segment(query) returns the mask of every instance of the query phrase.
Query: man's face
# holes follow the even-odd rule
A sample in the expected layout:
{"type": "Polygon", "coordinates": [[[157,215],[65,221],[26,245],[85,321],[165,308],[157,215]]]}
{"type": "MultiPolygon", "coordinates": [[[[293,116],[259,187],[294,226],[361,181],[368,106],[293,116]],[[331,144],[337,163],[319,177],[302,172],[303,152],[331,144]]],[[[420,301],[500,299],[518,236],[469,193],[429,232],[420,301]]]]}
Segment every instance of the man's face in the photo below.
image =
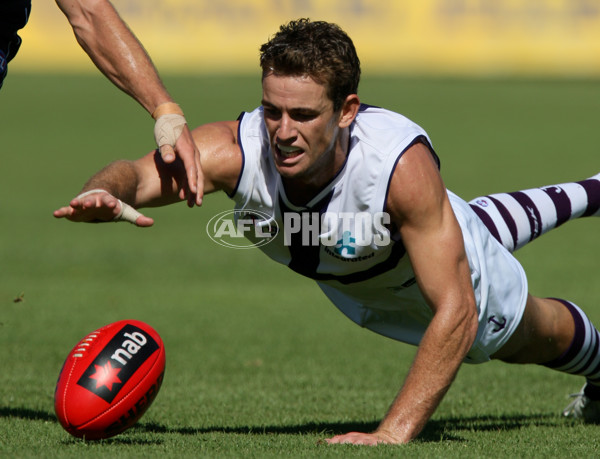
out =
{"type": "Polygon", "coordinates": [[[340,120],[340,111],[333,112],[333,103],[326,94],[326,87],[307,76],[278,76],[271,73],[262,79],[264,118],[270,138],[275,166],[283,179],[298,185],[321,186],[329,181],[344,163],[346,152],[339,146],[340,120]]]}

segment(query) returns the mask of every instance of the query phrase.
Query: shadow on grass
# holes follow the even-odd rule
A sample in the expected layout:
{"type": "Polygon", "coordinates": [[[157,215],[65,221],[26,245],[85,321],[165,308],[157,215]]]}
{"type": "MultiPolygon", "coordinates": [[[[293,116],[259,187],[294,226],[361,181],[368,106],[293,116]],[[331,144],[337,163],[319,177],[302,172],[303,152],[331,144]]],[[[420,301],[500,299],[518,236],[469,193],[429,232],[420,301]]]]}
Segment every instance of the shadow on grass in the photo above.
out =
{"type": "MultiPolygon", "coordinates": [[[[516,430],[530,426],[565,427],[565,420],[553,412],[552,414],[512,415],[495,416],[491,415],[483,415],[472,417],[454,417],[431,420],[427,425],[417,440],[423,442],[456,441],[466,441],[459,436],[461,431],[505,431],[516,430]]],[[[353,431],[370,432],[377,428],[377,422],[312,422],[294,425],[250,426],[232,427],[228,426],[194,427],[173,428],[157,423],[148,423],[140,422],[130,430],[133,431],[161,434],[197,435],[213,433],[252,435],[280,434],[295,435],[313,434],[327,436],[337,435],[353,431]]],[[[17,418],[38,421],[46,421],[57,422],[57,418],[53,413],[21,407],[0,407],[0,418],[17,418]]],[[[138,440],[120,437],[102,441],[107,442],[129,444],[145,444],[156,443],[151,440],[138,440]]],[[[74,442],[82,440],[73,439],[69,441],[74,442]]]]}
{"type": "MultiPolygon", "coordinates": [[[[54,422],[58,424],[58,420],[56,416],[50,412],[22,407],[0,407],[0,419],[5,418],[15,418],[35,421],[54,422]]],[[[98,441],[104,443],[130,445],[152,445],[161,444],[163,440],[154,440],[130,438],[120,436],[98,441]]],[[[70,444],[82,442],[86,442],[84,440],[69,436],[68,438],[61,443],[66,444],[70,444]]]]}
{"type": "Polygon", "coordinates": [[[163,444],[163,439],[158,439],[152,440],[127,437],[125,433],[120,435],[106,439],[94,440],[86,440],[82,438],[68,437],[60,442],[63,446],[80,444],[88,446],[93,445],[109,445],[142,446],[155,446],[163,444]]]}
{"type": "Polygon", "coordinates": [[[53,421],[57,422],[57,419],[55,415],[46,411],[39,410],[35,410],[23,407],[0,407],[0,418],[16,418],[32,420],[47,421],[53,421]]]}
{"type": "MultiPolygon", "coordinates": [[[[457,441],[466,441],[457,435],[461,431],[505,431],[516,430],[530,426],[560,427],[565,425],[564,420],[554,413],[551,414],[515,415],[494,416],[490,415],[484,415],[473,417],[455,417],[429,421],[426,427],[417,440],[422,442],[457,441]]],[[[312,422],[298,425],[264,426],[244,426],[238,427],[218,426],[195,428],[191,427],[173,428],[154,423],[141,423],[135,428],[154,433],[173,433],[183,435],[195,435],[213,433],[223,433],[249,435],[274,434],[285,434],[294,435],[315,434],[327,436],[332,436],[354,431],[365,432],[371,432],[377,428],[378,422],[321,422],[312,422]]]]}

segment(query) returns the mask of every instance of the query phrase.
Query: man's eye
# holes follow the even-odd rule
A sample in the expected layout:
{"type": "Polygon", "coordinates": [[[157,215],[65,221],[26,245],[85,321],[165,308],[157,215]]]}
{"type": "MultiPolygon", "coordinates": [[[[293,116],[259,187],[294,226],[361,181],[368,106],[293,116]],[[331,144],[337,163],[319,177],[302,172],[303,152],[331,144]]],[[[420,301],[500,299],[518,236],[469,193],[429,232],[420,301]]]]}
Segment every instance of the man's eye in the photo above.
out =
{"type": "Polygon", "coordinates": [[[264,116],[270,119],[277,119],[281,117],[281,115],[279,111],[275,109],[271,108],[267,108],[263,107],[263,110],[264,116]]]}
{"type": "Polygon", "coordinates": [[[309,121],[314,119],[318,115],[316,115],[312,113],[296,113],[291,117],[297,121],[309,121]]]}

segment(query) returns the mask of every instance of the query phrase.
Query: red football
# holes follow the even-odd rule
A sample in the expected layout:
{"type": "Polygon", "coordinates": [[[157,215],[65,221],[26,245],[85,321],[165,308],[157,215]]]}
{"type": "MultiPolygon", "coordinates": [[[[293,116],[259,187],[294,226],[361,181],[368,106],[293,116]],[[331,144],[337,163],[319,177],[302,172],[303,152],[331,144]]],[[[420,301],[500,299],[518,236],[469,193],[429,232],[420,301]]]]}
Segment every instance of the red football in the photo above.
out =
{"type": "Polygon", "coordinates": [[[163,343],[157,332],[147,324],[134,320],[122,320],[105,326],[87,335],[70,352],[60,372],[55,392],[55,411],[61,425],[72,435],[89,440],[108,438],[122,432],[132,426],[143,415],[155,398],[163,380],[165,365],[165,351],[163,343]]]}

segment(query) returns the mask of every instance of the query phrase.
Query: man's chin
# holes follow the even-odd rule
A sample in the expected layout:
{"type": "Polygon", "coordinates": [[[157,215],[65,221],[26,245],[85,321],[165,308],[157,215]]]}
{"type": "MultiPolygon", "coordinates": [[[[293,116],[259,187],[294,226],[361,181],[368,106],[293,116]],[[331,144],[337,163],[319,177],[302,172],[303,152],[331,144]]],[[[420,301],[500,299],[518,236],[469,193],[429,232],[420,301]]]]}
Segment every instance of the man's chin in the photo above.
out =
{"type": "Polygon", "coordinates": [[[297,177],[298,173],[296,168],[283,166],[281,165],[276,165],[276,167],[277,171],[282,178],[291,179],[293,179],[297,177]]]}

